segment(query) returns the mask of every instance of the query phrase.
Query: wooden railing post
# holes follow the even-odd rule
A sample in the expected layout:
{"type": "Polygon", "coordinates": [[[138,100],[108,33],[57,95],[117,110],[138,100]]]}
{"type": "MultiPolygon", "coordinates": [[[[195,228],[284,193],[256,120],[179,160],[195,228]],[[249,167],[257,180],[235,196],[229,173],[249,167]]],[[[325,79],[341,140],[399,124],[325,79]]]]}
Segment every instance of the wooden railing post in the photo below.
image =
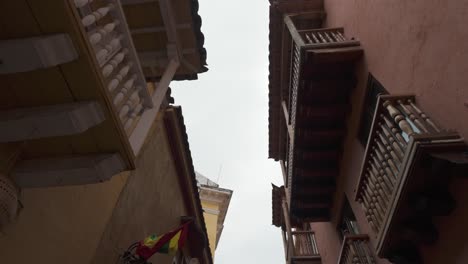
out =
{"type": "Polygon", "coordinates": [[[287,204],[285,200],[282,201],[283,214],[286,227],[286,229],[288,240],[288,263],[290,263],[292,256],[296,255],[295,254],[294,247],[294,242],[291,228],[292,229],[289,216],[290,217],[288,208],[287,204]]]}
{"type": "Polygon", "coordinates": [[[369,238],[367,235],[346,235],[343,241],[339,259],[338,264],[375,264],[375,258],[373,253],[371,249],[368,242],[369,238]]]}

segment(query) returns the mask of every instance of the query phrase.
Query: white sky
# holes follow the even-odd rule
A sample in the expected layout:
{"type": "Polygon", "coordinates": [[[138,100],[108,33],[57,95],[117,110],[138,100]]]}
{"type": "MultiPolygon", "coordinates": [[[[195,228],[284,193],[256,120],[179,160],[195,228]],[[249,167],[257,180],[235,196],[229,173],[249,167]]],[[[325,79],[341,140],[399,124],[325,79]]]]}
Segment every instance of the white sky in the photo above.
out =
{"type": "Polygon", "coordinates": [[[271,225],[271,182],[280,185],[282,181],[281,171],[278,163],[268,159],[268,8],[269,2],[265,0],[199,0],[200,6],[199,12],[203,21],[202,31],[205,36],[205,46],[207,50],[209,71],[199,75],[199,80],[186,82],[173,82],[171,86],[176,105],[181,105],[188,132],[190,147],[196,170],[216,182],[221,165],[222,168],[219,180],[220,187],[234,190],[223,233],[216,251],[215,263],[220,264],[268,264],[285,263],[280,229],[271,225]]]}

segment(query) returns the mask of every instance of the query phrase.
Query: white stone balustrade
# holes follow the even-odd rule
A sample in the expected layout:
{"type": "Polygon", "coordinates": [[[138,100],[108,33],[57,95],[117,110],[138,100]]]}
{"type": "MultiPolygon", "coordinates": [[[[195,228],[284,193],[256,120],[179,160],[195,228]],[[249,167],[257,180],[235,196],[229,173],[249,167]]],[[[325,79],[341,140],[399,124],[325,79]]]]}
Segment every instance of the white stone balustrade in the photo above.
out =
{"type": "Polygon", "coordinates": [[[136,51],[132,42],[131,35],[127,27],[125,16],[118,0],[110,0],[103,6],[97,6],[96,3],[91,4],[94,0],[74,0],[75,6],[79,12],[81,19],[80,23],[86,32],[90,45],[94,48],[95,56],[97,62],[105,79],[110,101],[113,103],[116,114],[119,118],[123,127],[129,136],[144,111],[153,107],[153,104],[151,96],[146,88],[146,81],[136,51]]]}

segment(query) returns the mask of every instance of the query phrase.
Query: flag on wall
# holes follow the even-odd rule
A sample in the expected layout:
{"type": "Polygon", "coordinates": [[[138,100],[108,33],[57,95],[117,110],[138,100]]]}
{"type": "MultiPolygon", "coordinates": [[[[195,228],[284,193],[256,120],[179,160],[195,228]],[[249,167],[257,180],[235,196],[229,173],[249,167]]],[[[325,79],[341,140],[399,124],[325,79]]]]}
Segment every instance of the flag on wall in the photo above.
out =
{"type": "Polygon", "coordinates": [[[168,254],[175,255],[178,250],[183,247],[184,243],[187,238],[188,229],[191,222],[192,221],[188,221],[174,230],[160,236],[154,235],[149,236],[140,242],[136,250],[136,254],[145,260],[147,260],[153,255],[158,252],[168,254]]]}

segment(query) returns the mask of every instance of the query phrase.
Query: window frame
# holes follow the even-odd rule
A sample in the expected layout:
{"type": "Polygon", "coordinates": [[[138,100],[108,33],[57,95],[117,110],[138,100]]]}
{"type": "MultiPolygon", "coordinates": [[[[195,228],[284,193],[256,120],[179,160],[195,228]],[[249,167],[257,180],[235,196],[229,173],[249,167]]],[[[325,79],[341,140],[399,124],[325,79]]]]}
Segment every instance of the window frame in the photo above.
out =
{"type": "Polygon", "coordinates": [[[358,139],[362,146],[366,147],[368,139],[370,135],[372,127],[372,123],[374,118],[374,114],[377,107],[378,96],[388,94],[388,92],[382,84],[369,72],[367,83],[365,96],[361,113],[359,128],[357,135],[358,139]]]}

